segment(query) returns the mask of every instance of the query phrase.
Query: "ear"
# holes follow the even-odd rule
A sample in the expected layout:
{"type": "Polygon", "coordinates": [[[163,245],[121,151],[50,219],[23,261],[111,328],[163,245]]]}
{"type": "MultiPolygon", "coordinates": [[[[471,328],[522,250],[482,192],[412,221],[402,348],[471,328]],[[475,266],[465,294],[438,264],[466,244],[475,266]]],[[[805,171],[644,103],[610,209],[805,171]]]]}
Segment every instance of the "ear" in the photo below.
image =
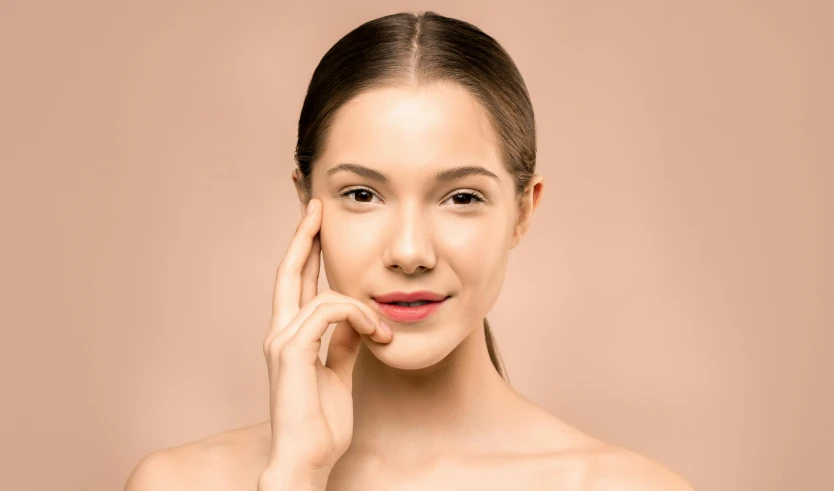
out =
{"type": "Polygon", "coordinates": [[[533,212],[538,206],[542,198],[544,186],[544,178],[536,173],[529,182],[521,199],[521,205],[512,240],[511,249],[518,245],[527,232],[531,223],[533,212]]]}
{"type": "Polygon", "coordinates": [[[300,207],[302,218],[306,211],[307,204],[310,198],[310,197],[305,194],[303,187],[303,176],[300,170],[296,167],[293,171],[291,177],[299,199],[300,203],[300,207]]]}

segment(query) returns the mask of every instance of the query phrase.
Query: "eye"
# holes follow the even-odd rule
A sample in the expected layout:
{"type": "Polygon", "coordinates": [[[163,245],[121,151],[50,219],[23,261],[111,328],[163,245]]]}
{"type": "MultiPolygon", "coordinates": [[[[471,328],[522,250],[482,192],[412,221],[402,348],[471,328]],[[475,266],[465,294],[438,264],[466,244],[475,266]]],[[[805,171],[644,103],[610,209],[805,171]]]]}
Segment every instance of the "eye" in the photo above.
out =
{"type": "Polygon", "coordinates": [[[355,194],[356,198],[361,196],[361,200],[350,200],[359,203],[368,203],[372,201],[365,201],[365,199],[371,200],[374,195],[372,191],[364,188],[355,188],[344,192],[340,194],[343,199],[352,194],[355,194]]]}
{"type": "Polygon", "coordinates": [[[455,203],[464,206],[471,206],[473,199],[476,203],[485,201],[484,197],[478,193],[473,191],[471,192],[458,192],[452,195],[449,199],[454,199],[456,198],[463,201],[469,201],[464,203],[455,203]]]}
{"type": "MultiPolygon", "coordinates": [[[[454,204],[461,206],[471,206],[480,202],[485,202],[485,198],[480,193],[473,191],[469,191],[465,192],[461,191],[450,196],[446,201],[451,200],[456,201],[454,204]]],[[[359,199],[350,199],[356,203],[370,203],[373,197],[375,196],[373,192],[365,188],[353,188],[341,193],[340,197],[344,199],[353,194],[355,198],[361,198],[359,199]]]]}

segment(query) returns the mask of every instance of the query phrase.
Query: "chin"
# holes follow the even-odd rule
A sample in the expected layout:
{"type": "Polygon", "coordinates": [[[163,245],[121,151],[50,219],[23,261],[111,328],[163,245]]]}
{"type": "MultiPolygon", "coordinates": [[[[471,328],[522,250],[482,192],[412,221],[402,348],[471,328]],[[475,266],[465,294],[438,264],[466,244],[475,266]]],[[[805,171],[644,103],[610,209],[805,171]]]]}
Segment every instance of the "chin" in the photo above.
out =
{"type": "Polygon", "coordinates": [[[418,370],[432,367],[443,361],[455,346],[447,347],[439,343],[429,343],[424,333],[411,332],[395,328],[394,338],[391,342],[386,344],[378,343],[363,335],[363,341],[374,356],[383,363],[394,368],[405,370],[418,370]]]}

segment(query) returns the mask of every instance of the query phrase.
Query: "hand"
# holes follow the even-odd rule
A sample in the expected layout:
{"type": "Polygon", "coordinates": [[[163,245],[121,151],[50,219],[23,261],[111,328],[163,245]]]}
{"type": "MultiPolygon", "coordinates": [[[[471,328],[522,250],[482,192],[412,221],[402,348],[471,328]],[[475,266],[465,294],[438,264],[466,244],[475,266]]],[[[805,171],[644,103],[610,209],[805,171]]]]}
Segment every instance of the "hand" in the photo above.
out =
{"type": "Polygon", "coordinates": [[[325,481],[332,468],[349,447],[353,432],[352,372],[358,355],[362,334],[367,334],[374,342],[387,343],[393,338],[390,328],[384,327],[380,316],[369,306],[355,299],[330,290],[317,292],[321,250],[319,233],[322,217],[321,200],[310,199],[313,208],[301,221],[283,259],[278,267],[274,292],[271,324],[263,345],[269,374],[272,439],[271,454],[264,474],[278,470],[325,481]],[[322,337],[331,323],[338,323],[329,342],[326,364],[322,365],[319,355],[322,337]]]}

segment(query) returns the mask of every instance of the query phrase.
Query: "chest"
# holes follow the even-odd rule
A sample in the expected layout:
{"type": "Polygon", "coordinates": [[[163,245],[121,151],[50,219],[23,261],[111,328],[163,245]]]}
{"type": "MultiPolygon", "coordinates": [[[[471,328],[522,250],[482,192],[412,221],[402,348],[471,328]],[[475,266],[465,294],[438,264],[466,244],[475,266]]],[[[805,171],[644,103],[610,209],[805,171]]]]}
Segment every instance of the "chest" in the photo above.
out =
{"type": "Polygon", "coordinates": [[[454,460],[439,461],[431,467],[412,471],[406,470],[397,473],[386,471],[367,465],[346,463],[335,468],[331,474],[326,491],[457,491],[463,489],[476,489],[480,491],[516,490],[521,491],[550,491],[557,489],[568,491],[582,491],[586,480],[586,468],[578,462],[555,458],[532,458],[507,461],[461,463],[454,460]]]}

